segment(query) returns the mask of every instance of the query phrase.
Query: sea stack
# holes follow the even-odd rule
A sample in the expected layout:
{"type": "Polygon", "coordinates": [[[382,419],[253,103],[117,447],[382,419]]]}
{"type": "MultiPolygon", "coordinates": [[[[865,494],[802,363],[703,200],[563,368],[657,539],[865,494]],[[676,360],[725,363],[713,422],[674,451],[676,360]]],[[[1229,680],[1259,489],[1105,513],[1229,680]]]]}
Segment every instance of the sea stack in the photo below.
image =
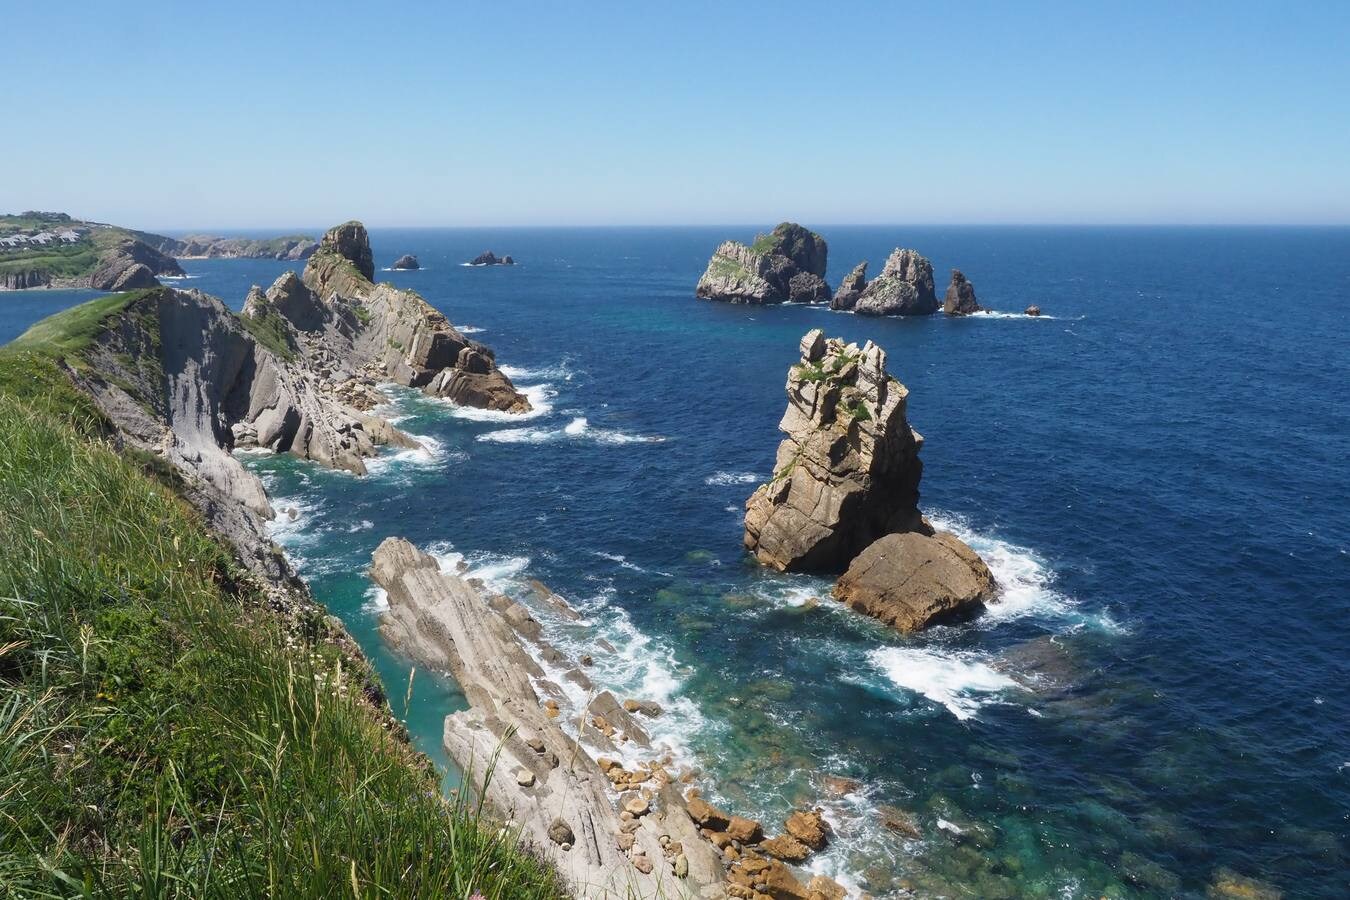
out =
{"type": "Polygon", "coordinates": [[[945,296],[943,308],[944,313],[949,316],[965,316],[982,311],[982,307],[978,303],[973,285],[959,269],[953,269],[950,283],[945,296]]]}
{"type": "Polygon", "coordinates": [[[787,385],[788,406],[779,427],[788,437],[779,445],[773,477],[747,500],[744,544],[761,562],[779,570],[842,574],[834,595],[852,607],[907,632],[937,620],[973,611],[994,595],[994,579],[976,553],[953,535],[935,531],[918,509],[922,438],[908,423],[905,412],[908,389],[888,372],[885,351],[869,341],[860,348],[812,330],[800,341],[800,361],[790,368],[787,385]]]}
{"type": "Polygon", "coordinates": [[[420,264],[416,256],[410,254],[406,254],[401,256],[393,263],[392,268],[396,270],[416,270],[420,269],[420,264]]]}
{"type": "Polygon", "coordinates": [[[509,255],[498,257],[490,250],[479,255],[472,260],[468,265],[477,267],[503,265],[509,266],[514,264],[513,258],[509,255]]]}
{"type": "Polygon", "coordinates": [[[852,310],[862,295],[867,285],[866,273],[868,263],[864,261],[855,266],[842,280],[831,301],[831,308],[837,310],[852,310]]]}
{"type": "Polygon", "coordinates": [[[1040,307],[1036,305],[1029,305],[1025,311],[1025,315],[1032,317],[1038,317],[1042,315],[1042,312],[1040,307]]]}
{"type": "Polygon", "coordinates": [[[940,309],[936,296],[931,262],[913,249],[896,248],[890,255],[880,275],[867,284],[851,308],[856,314],[878,316],[906,316],[929,315],[940,309]]]}
{"type": "Polygon", "coordinates": [[[824,280],[828,249],[823,237],[795,223],[783,222],[766,235],[759,235],[750,247],[736,241],[726,241],[717,248],[696,287],[695,296],[701,299],[748,304],[813,303],[830,301],[830,290],[824,280]]]}

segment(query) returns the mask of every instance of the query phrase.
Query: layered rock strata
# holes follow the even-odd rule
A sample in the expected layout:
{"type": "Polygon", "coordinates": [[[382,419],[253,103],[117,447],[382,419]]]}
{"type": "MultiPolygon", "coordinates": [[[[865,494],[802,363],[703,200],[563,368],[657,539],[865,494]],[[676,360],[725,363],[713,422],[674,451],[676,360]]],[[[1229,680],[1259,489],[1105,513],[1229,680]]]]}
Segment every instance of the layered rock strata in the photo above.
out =
{"type": "Polygon", "coordinates": [[[374,266],[366,230],[358,221],[331,228],[307,264],[302,278],[284,274],[264,295],[265,303],[296,329],[301,353],[331,367],[347,379],[373,371],[383,378],[465,406],[515,413],[530,411],[530,402],[497,367],[492,349],[466,337],[416,292],[373,282],[374,266]]]}
{"type": "Polygon", "coordinates": [[[789,404],[778,428],[786,434],[778,449],[773,478],[756,490],[747,503],[744,544],[762,562],[782,571],[841,572],[860,551],[886,533],[923,528],[918,508],[922,437],[910,427],[905,415],[907,388],[887,372],[885,351],[870,342],[861,347],[825,337],[818,328],[802,338],[799,363],[790,368],[786,388],[789,404]]]}
{"type": "Polygon", "coordinates": [[[736,303],[765,304],[789,302],[813,303],[830,301],[831,293],[824,280],[828,249],[823,237],[794,223],[783,222],[768,235],[759,235],[750,247],[737,241],[726,241],[717,248],[696,288],[696,296],[703,299],[736,303]]]}
{"type": "Polygon", "coordinates": [[[744,544],[763,563],[780,570],[843,574],[835,587],[835,598],[904,632],[975,610],[994,597],[996,587],[988,568],[971,549],[952,534],[935,531],[918,510],[922,437],[910,427],[905,415],[907,388],[887,372],[885,351],[868,341],[863,347],[829,339],[817,328],[801,339],[799,363],[791,367],[787,383],[788,407],[779,427],[787,436],[779,447],[772,480],[756,489],[746,505],[744,544]]]}

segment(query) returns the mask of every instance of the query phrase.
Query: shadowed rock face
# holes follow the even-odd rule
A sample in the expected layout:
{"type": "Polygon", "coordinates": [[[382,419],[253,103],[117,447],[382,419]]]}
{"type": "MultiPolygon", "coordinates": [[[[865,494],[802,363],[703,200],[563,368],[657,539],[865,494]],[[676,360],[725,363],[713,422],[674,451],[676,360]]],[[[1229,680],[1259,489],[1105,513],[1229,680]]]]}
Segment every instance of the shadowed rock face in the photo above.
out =
{"type": "Polygon", "coordinates": [[[790,369],[787,385],[788,407],[779,427],[788,436],[779,446],[773,478],[756,490],[747,503],[744,544],[761,562],[783,571],[841,572],[862,549],[884,534],[925,527],[917,507],[922,438],[910,428],[905,416],[906,387],[887,373],[885,352],[870,342],[861,347],[824,336],[818,328],[802,338],[800,362],[790,369]]]}
{"type": "Polygon", "coordinates": [[[860,263],[844,277],[835,293],[831,303],[831,308],[838,310],[852,310],[863,293],[867,285],[866,272],[868,263],[865,261],[860,263]]]}
{"type": "Polygon", "coordinates": [[[124,242],[104,253],[89,279],[89,286],[97,290],[118,291],[153,287],[158,285],[155,275],[182,276],[184,272],[176,261],[139,240],[124,242]]]}
{"type": "Polygon", "coordinates": [[[397,259],[393,264],[392,268],[399,270],[415,270],[420,269],[420,264],[416,256],[409,254],[405,254],[397,259]]]}
{"type": "Polygon", "coordinates": [[[487,251],[474,258],[468,265],[477,266],[514,265],[514,259],[509,255],[498,257],[491,251],[487,251]]]}
{"type": "Polygon", "coordinates": [[[911,632],[937,622],[979,609],[995,592],[994,580],[987,566],[970,547],[948,532],[938,532],[931,536],[912,532],[883,536],[856,557],[834,587],[834,596],[849,606],[903,632],[911,632]]]}
{"type": "Polygon", "coordinates": [[[953,316],[965,316],[981,311],[982,307],[978,303],[973,285],[960,270],[953,269],[950,284],[945,294],[943,310],[946,315],[953,316]]]}
{"type": "Polygon", "coordinates": [[[736,303],[760,304],[790,302],[812,303],[829,301],[831,292],[823,279],[827,261],[827,245],[822,237],[794,223],[782,223],[769,234],[759,236],[751,247],[732,240],[718,246],[696,288],[696,296],[705,299],[736,303]]]}
{"type": "Polygon", "coordinates": [[[935,292],[931,263],[914,250],[897,248],[889,257],[880,275],[868,284],[853,306],[854,311],[859,315],[896,316],[927,315],[937,311],[939,307],[935,292]]]}
{"type": "Polygon", "coordinates": [[[366,230],[360,222],[350,221],[331,229],[323,236],[317,252],[330,251],[350,261],[365,279],[372,280],[374,275],[374,264],[366,230]]]}

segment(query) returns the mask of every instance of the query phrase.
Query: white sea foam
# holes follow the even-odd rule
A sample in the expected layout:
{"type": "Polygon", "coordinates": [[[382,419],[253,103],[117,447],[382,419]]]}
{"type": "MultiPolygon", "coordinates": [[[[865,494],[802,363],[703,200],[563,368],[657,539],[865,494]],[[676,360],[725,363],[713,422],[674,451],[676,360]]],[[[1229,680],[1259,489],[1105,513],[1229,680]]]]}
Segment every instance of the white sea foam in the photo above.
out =
{"type": "Polygon", "coordinates": [[[712,485],[725,485],[748,484],[761,480],[757,473],[749,472],[743,472],[739,473],[733,472],[719,471],[705,478],[705,484],[712,485]]]}
{"type": "Polygon", "coordinates": [[[375,477],[382,477],[398,473],[405,473],[409,469],[437,467],[447,459],[447,453],[442,442],[430,436],[409,434],[421,446],[409,448],[400,448],[392,452],[387,452],[366,461],[367,473],[375,477]]]}
{"type": "Polygon", "coordinates": [[[369,530],[374,527],[372,521],[363,519],[359,522],[351,525],[347,528],[347,533],[356,533],[362,531],[369,530]]]}
{"type": "Polygon", "coordinates": [[[461,325],[457,324],[452,326],[453,327],[462,334],[474,334],[486,332],[486,329],[481,327],[469,325],[461,325]]]}
{"type": "Polygon", "coordinates": [[[1031,320],[1040,319],[1054,321],[1057,317],[1042,313],[1040,316],[1031,316],[1021,312],[1011,312],[986,309],[970,314],[969,318],[974,319],[1024,319],[1031,320]]]}
{"type": "Polygon", "coordinates": [[[388,595],[384,588],[371,584],[363,594],[367,601],[362,605],[362,609],[370,613],[380,613],[389,609],[388,595]]]}
{"type": "Polygon", "coordinates": [[[945,653],[934,649],[902,647],[882,647],[867,652],[867,660],[896,686],[918,693],[943,706],[958,719],[965,720],[973,718],[982,706],[998,697],[1002,692],[1020,688],[1016,681],[991,667],[976,654],[964,653],[945,653]]]}
{"type": "Polygon", "coordinates": [[[636,443],[657,443],[666,440],[660,436],[632,435],[621,431],[593,428],[585,417],[575,417],[567,425],[558,429],[536,428],[519,428],[498,430],[479,435],[477,440],[486,442],[539,444],[563,440],[589,440],[602,445],[620,445],[636,443]]]}
{"type": "Polygon", "coordinates": [[[482,422],[516,422],[537,419],[552,412],[552,401],[557,393],[549,383],[542,383],[520,388],[520,392],[528,399],[532,407],[530,411],[522,413],[510,413],[502,411],[481,409],[458,405],[448,400],[441,401],[449,407],[452,415],[463,420],[482,422]]]}
{"type": "Polygon", "coordinates": [[[570,360],[565,358],[556,365],[531,368],[512,365],[502,365],[498,367],[501,372],[514,381],[559,380],[570,381],[577,374],[571,367],[570,360]]]}

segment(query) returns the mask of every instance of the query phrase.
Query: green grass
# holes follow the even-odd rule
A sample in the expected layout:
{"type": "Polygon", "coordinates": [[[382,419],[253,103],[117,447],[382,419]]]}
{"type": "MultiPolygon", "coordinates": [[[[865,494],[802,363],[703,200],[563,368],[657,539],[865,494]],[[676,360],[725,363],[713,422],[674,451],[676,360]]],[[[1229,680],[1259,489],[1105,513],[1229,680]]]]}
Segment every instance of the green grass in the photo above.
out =
{"type": "Polygon", "coordinates": [[[339,651],[320,612],[283,619],[172,488],[174,473],[150,454],[119,453],[105,438],[106,424],[87,398],[73,388],[56,361],[91,335],[89,311],[65,319],[73,333],[63,335],[50,321],[0,353],[0,897],[315,897],[435,897],[540,898],[561,896],[556,875],[479,817],[479,809],[443,800],[433,768],[401,742],[362,694],[374,684],[365,664],[339,651]]]}
{"type": "Polygon", "coordinates": [[[240,322],[259,343],[284,359],[290,360],[295,358],[295,343],[285,319],[273,308],[268,306],[260,314],[253,316],[241,315],[237,317],[240,322]]]}
{"type": "Polygon", "coordinates": [[[29,249],[17,250],[0,249],[0,275],[12,272],[42,271],[49,272],[55,277],[72,277],[89,274],[97,264],[99,253],[93,243],[86,239],[74,244],[57,244],[29,249]]]}
{"type": "Polygon", "coordinates": [[[12,343],[12,347],[36,351],[55,357],[64,357],[73,364],[78,364],[80,354],[105,328],[109,317],[121,312],[133,304],[167,289],[163,288],[149,288],[123,293],[104,296],[70,308],[40,321],[31,327],[12,343]]]}

